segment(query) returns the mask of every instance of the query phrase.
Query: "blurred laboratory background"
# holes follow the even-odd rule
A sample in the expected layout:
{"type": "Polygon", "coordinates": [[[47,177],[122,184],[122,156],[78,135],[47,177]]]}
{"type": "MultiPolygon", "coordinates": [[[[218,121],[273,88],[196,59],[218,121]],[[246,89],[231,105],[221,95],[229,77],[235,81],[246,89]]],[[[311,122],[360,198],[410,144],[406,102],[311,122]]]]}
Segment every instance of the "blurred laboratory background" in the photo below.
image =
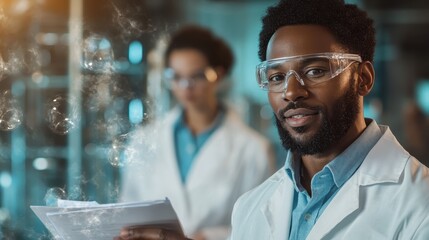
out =
{"type": "MultiPolygon", "coordinates": [[[[174,104],[167,89],[162,85],[163,53],[169,34],[185,23],[199,24],[210,28],[232,46],[236,59],[234,69],[228,80],[228,101],[235,106],[248,124],[271,140],[277,154],[277,167],[281,167],[285,153],[278,140],[271,109],[267,101],[266,93],[258,88],[254,74],[257,62],[258,36],[261,25],[260,20],[268,6],[274,4],[276,0],[11,0],[0,0],[0,239],[51,239],[50,235],[31,210],[29,205],[51,205],[57,198],[105,203],[117,202],[120,183],[121,168],[124,164],[127,135],[133,128],[161,116],[174,104]]],[[[390,126],[400,142],[425,164],[429,162],[429,3],[425,0],[345,0],[366,9],[374,20],[377,33],[377,45],[375,57],[376,83],[371,95],[365,99],[365,115],[390,126]]]]}

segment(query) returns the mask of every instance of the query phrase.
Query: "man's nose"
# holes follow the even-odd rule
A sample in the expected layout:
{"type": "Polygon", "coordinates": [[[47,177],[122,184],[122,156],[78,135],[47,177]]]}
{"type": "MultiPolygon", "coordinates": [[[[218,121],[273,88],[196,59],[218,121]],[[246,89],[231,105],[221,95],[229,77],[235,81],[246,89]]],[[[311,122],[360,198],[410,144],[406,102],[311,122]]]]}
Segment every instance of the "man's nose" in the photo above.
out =
{"type": "Polygon", "coordinates": [[[282,96],[284,100],[289,101],[294,101],[292,102],[299,100],[299,99],[308,97],[308,92],[305,86],[303,81],[295,71],[289,71],[286,76],[286,78],[282,96]]]}

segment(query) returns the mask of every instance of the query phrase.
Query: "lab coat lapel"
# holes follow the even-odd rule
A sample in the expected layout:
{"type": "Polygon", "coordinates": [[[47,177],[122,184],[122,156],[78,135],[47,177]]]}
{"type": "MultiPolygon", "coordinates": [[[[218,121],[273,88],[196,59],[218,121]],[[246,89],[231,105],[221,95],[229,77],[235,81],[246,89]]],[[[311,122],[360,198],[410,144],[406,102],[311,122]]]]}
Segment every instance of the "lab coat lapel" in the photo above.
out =
{"type": "Polygon", "coordinates": [[[290,227],[290,223],[292,212],[293,198],[294,192],[294,188],[292,183],[285,173],[284,169],[279,171],[283,171],[278,179],[279,183],[276,189],[273,193],[271,197],[266,204],[261,207],[262,213],[270,229],[272,239],[287,239],[289,235],[290,227]]]}
{"type": "Polygon", "coordinates": [[[178,165],[175,154],[176,154],[175,146],[174,141],[174,129],[173,131],[174,122],[172,122],[175,118],[173,117],[171,121],[166,127],[164,133],[167,136],[161,137],[165,142],[160,143],[166,147],[162,153],[161,162],[162,166],[160,166],[168,177],[169,181],[166,180],[163,186],[169,189],[169,192],[172,192],[171,196],[174,196],[173,202],[175,206],[181,206],[177,209],[186,209],[183,211],[188,211],[188,203],[186,193],[184,190],[184,186],[182,183],[179,171],[178,165]],[[164,140],[168,138],[168,142],[164,140]]]}
{"type": "Polygon", "coordinates": [[[186,182],[186,187],[190,190],[197,188],[201,185],[207,185],[204,183],[209,182],[216,181],[216,179],[210,178],[214,176],[212,171],[219,170],[219,165],[224,164],[223,160],[229,158],[224,155],[229,153],[230,155],[231,151],[228,147],[228,142],[224,142],[229,138],[222,137],[225,133],[222,129],[218,129],[203,146],[195,157],[193,165],[189,171],[188,178],[186,182]],[[223,141],[217,141],[216,138],[221,138],[223,141]]]}
{"type": "Polygon", "coordinates": [[[357,183],[357,178],[358,177],[354,176],[345,184],[329,204],[317,221],[308,235],[307,240],[316,240],[323,239],[329,232],[349,215],[359,208],[359,187],[357,183]]]}
{"type": "Polygon", "coordinates": [[[231,136],[232,132],[227,131],[226,127],[222,124],[213,134],[199,151],[195,158],[188,175],[186,183],[182,186],[185,190],[182,192],[186,192],[186,198],[182,201],[186,201],[188,213],[193,218],[188,220],[188,226],[194,229],[201,224],[202,221],[208,221],[200,218],[203,217],[207,217],[215,213],[211,213],[208,211],[213,211],[213,207],[207,207],[209,205],[215,205],[220,204],[214,200],[223,200],[230,194],[227,192],[216,193],[221,194],[212,199],[208,199],[204,197],[211,195],[207,191],[214,190],[209,188],[215,188],[214,183],[218,181],[232,182],[228,174],[222,175],[222,172],[228,167],[227,163],[230,158],[229,155],[233,153],[231,136]],[[205,205],[206,207],[200,208],[195,206],[205,205]],[[202,199],[207,199],[203,204],[202,199]]]}
{"type": "Polygon", "coordinates": [[[307,237],[307,240],[322,239],[342,221],[348,216],[359,208],[359,199],[361,199],[361,194],[365,194],[364,191],[360,190],[361,186],[374,185],[389,182],[398,182],[403,170],[409,156],[407,152],[394,146],[399,144],[388,127],[380,126],[383,135],[366,157],[362,164],[356,172],[344,185],[333,199],[319,218],[307,237]],[[392,159],[399,159],[395,162],[389,161],[392,159]]]}
{"type": "MultiPolygon", "coordinates": [[[[230,159],[229,155],[233,154],[234,149],[231,149],[231,141],[234,133],[228,131],[227,123],[225,122],[219,127],[207,141],[196,156],[193,165],[190,170],[187,180],[186,186],[189,191],[198,187],[205,184],[207,182],[217,181],[209,177],[214,175],[212,174],[208,174],[216,170],[222,169],[222,168],[227,166],[224,161],[230,159]],[[223,164],[223,167],[218,167],[223,164]]],[[[225,121],[229,121],[231,120],[225,117],[225,121]]],[[[214,177],[218,177],[221,175],[217,175],[214,177]]],[[[222,173],[218,172],[220,174],[222,173]]]]}

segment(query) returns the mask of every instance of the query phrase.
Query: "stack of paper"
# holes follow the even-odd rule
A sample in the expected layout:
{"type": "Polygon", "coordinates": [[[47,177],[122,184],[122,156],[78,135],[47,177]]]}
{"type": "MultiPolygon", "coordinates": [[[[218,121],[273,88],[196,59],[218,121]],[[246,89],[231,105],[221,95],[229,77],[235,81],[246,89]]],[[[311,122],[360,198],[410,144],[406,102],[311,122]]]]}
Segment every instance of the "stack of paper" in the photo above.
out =
{"type": "Polygon", "coordinates": [[[153,225],[177,231],[182,233],[182,228],[175,212],[169,200],[161,200],[145,202],[107,204],[98,204],[95,202],[89,202],[61,201],[58,203],[59,207],[35,206],[30,206],[33,211],[51,233],[55,239],[84,239],[99,240],[112,239],[117,236],[122,228],[128,226],[145,225],[149,226],[153,225]]]}

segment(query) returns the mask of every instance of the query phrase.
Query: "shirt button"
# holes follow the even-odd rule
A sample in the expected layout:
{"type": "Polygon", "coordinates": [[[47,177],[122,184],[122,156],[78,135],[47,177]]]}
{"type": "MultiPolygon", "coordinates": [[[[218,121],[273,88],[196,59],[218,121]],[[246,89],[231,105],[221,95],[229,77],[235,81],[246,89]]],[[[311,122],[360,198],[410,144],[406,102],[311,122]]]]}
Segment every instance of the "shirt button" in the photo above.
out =
{"type": "Polygon", "coordinates": [[[304,215],[304,217],[305,221],[309,221],[311,218],[311,214],[308,213],[304,215]]]}

